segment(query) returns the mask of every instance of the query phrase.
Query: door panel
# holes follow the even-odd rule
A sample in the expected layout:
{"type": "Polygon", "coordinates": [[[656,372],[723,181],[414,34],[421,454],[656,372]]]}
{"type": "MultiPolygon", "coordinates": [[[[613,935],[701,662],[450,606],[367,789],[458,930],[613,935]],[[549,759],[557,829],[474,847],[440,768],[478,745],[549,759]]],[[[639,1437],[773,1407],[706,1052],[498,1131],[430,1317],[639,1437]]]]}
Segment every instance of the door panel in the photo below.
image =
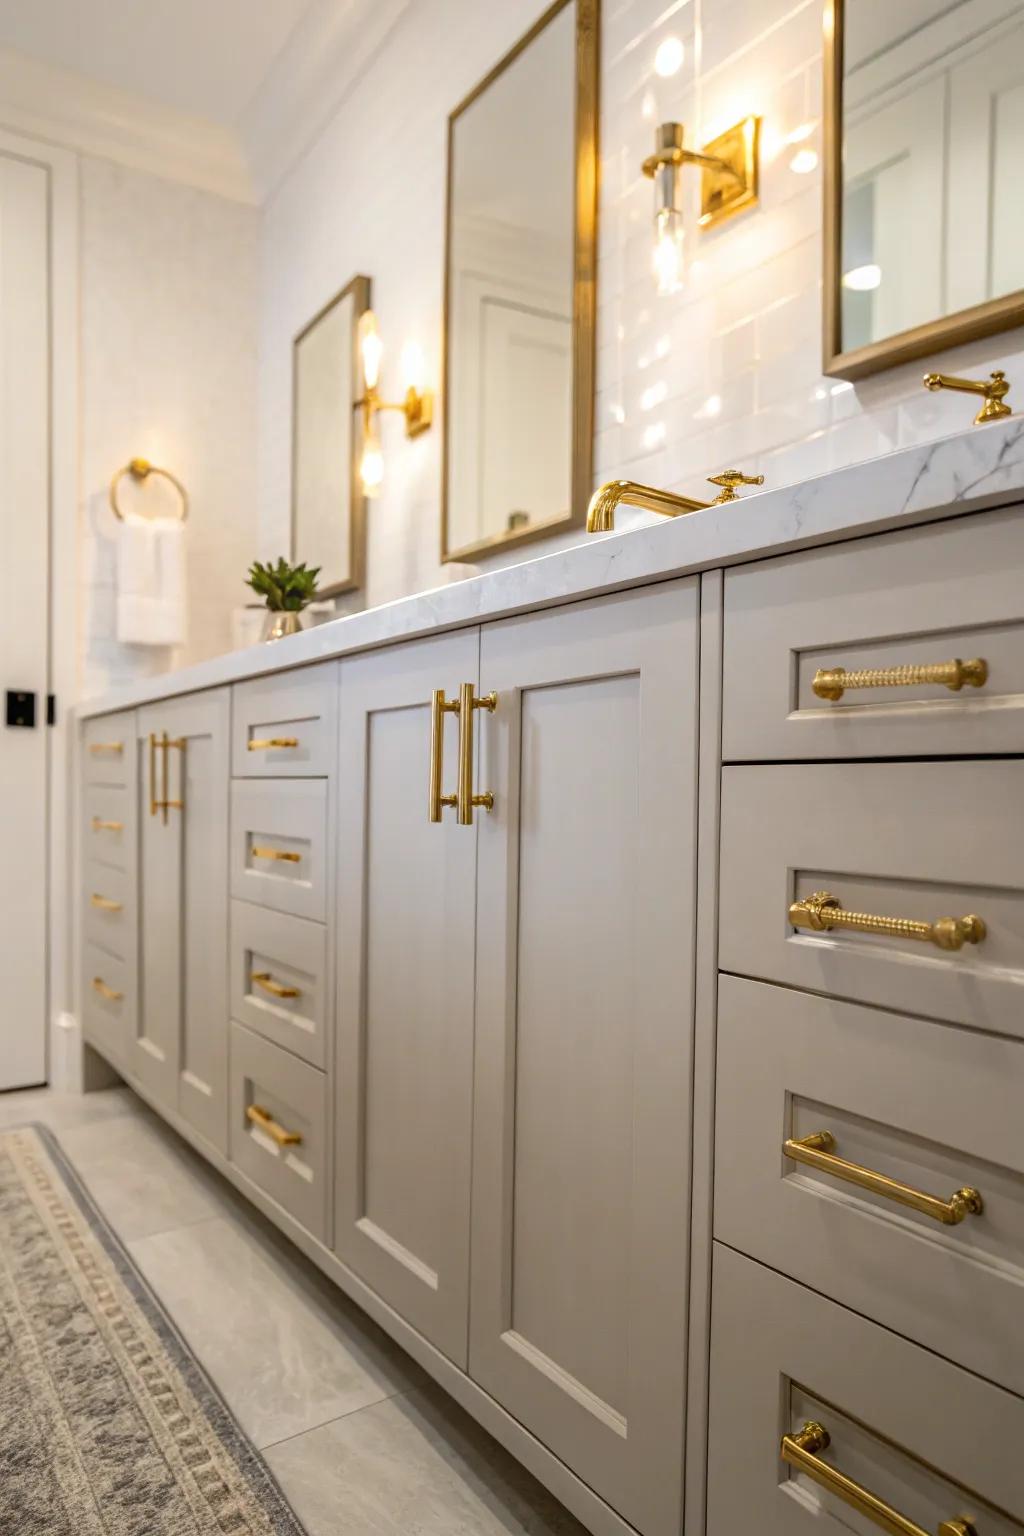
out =
{"type": "MultiPolygon", "coordinates": [[[[450,698],[478,672],[478,635],[475,630],[388,650],[342,663],[340,755],[338,927],[338,1113],[336,1251],[393,1307],[460,1366],[466,1363],[473,1032],[473,951],[475,828],[456,825],[451,809],[439,825],[427,820],[431,692],[442,687],[450,698]]],[[[457,721],[451,717],[446,724],[446,790],[455,788],[457,721]]]]}
{"type": "Polygon", "coordinates": [[[697,585],[687,580],[483,628],[479,689],[498,693],[497,711],[482,722],[478,786],[495,792],[494,812],[480,822],[478,875],[471,1375],[646,1536],[679,1532],[683,1430],[693,963],[697,585]]]}

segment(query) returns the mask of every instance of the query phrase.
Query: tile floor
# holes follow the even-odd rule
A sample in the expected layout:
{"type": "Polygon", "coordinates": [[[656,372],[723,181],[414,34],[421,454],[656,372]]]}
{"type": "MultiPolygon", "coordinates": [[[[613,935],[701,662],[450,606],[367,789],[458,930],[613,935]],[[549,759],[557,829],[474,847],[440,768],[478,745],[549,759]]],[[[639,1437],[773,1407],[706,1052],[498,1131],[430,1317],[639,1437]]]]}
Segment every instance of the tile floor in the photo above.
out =
{"type": "Polygon", "coordinates": [[[130,1092],[121,1086],[84,1096],[61,1095],[47,1090],[0,1094],[0,1125],[39,1121],[50,1128],[252,1440],[262,1451],[310,1536],[583,1536],[582,1527],[376,1327],[130,1092]]]}

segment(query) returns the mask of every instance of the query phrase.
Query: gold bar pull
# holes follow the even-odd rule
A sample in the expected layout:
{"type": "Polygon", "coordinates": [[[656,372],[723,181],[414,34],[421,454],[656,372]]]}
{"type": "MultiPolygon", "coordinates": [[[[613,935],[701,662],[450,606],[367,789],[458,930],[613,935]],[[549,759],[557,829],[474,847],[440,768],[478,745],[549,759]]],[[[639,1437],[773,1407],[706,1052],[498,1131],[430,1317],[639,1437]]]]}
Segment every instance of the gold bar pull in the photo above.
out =
{"type": "Polygon", "coordinates": [[[457,796],[442,794],[444,731],[444,714],[449,713],[459,714],[460,705],[458,700],[447,701],[444,690],[433,690],[431,698],[431,733],[428,798],[428,820],[433,823],[441,823],[443,808],[457,806],[457,796]]]}
{"type": "Polygon", "coordinates": [[[299,988],[284,985],[273,980],[269,972],[251,973],[250,981],[275,997],[285,999],[292,999],[297,998],[302,994],[299,988]]]}
{"type": "Polygon", "coordinates": [[[828,892],[820,891],[792,903],[789,908],[789,921],[794,927],[822,931],[848,929],[931,943],[944,950],[957,952],[965,943],[978,944],[986,937],[986,925],[980,917],[973,914],[960,918],[942,917],[933,923],[843,910],[839,901],[828,892]]]}
{"type": "MultiPolygon", "coordinates": [[[[150,732],[149,740],[150,815],[154,816],[161,811],[164,826],[168,824],[168,810],[173,809],[184,810],[184,799],[169,799],[169,753],[171,749],[180,751],[184,756],[187,746],[187,737],[171,739],[164,730],[159,738],[150,732]],[[157,787],[157,755],[159,751],[162,759],[162,787],[159,793],[157,787]]],[[[184,765],[182,771],[182,782],[184,782],[184,765]]]]}
{"type": "Polygon", "coordinates": [[[787,1139],[782,1146],[783,1155],[792,1160],[878,1194],[930,1217],[945,1225],[957,1225],[969,1215],[980,1215],[983,1211],[983,1200],[979,1191],[971,1187],[962,1187],[947,1200],[943,1200],[835,1155],[835,1139],[831,1132],[823,1130],[799,1139],[787,1139]]]}
{"type": "Polygon", "coordinates": [[[124,743],[121,741],[113,741],[111,742],[97,742],[89,744],[88,750],[91,755],[111,754],[118,755],[122,755],[124,751],[124,743]]]}
{"type": "Polygon", "coordinates": [[[298,864],[301,860],[301,854],[297,852],[281,850],[255,845],[250,849],[252,857],[269,860],[298,864]]]}
{"type": "Polygon", "coordinates": [[[258,751],[282,749],[294,749],[300,745],[297,737],[273,737],[271,738],[254,738],[249,740],[247,744],[247,751],[258,751]]]}
{"type": "Polygon", "coordinates": [[[479,698],[475,698],[475,689],[472,683],[461,684],[459,707],[460,720],[458,785],[456,798],[457,808],[457,822],[461,825],[473,825],[473,807],[483,807],[489,811],[493,809],[494,801],[493,793],[489,790],[479,794],[473,794],[474,727],[474,711],[480,708],[493,713],[497,705],[497,695],[493,692],[479,698]]]}
{"type": "Polygon", "coordinates": [[[975,658],[964,661],[958,659],[927,665],[904,664],[887,668],[847,671],[842,667],[816,670],[811,687],[817,697],[832,701],[841,699],[845,691],[875,688],[906,687],[934,684],[944,686],[951,691],[960,691],[965,684],[977,688],[983,687],[988,679],[988,667],[985,658],[975,658]]]}
{"type": "MultiPolygon", "coordinates": [[[[830,1442],[829,1432],[819,1423],[809,1420],[797,1434],[787,1434],[782,1437],[780,1452],[782,1460],[805,1474],[891,1536],[929,1536],[928,1532],[843,1473],[822,1460],[819,1453],[828,1449],[830,1442]]],[[[971,1520],[962,1516],[940,1522],[937,1536],[978,1536],[971,1520]]]]}
{"type": "Polygon", "coordinates": [[[123,1000],[123,993],[110,987],[99,977],[94,977],[92,981],[92,987],[98,994],[106,1000],[117,1002],[123,1000]]]}
{"type": "Polygon", "coordinates": [[[103,896],[97,893],[92,893],[90,899],[90,903],[93,908],[113,913],[123,911],[123,906],[122,902],[109,898],[103,896]]]}
{"type": "Polygon", "coordinates": [[[93,816],[91,822],[92,832],[110,832],[119,833],[124,830],[123,822],[116,820],[108,820],[93,816]]]}
{"type": "Polygon", "coordinates": [[[270,1135],[279,1147],[297,1146],[302,1144],[302,1135],[296,1132],[289,1131],[275,1121],[269,1111],[257,1104],[250,1104],[246,1110],[246,1116],[251,1123],[270,1135]]]}

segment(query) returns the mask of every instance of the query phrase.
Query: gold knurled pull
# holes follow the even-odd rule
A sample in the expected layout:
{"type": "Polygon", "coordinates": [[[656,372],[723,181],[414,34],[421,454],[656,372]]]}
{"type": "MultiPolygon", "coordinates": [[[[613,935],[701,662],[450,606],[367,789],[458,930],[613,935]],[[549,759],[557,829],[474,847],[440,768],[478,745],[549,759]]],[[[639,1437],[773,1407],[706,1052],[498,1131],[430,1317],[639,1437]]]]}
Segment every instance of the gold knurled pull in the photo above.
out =
{"type": "Polygon", "coordinates": [[[268,1110],[257,1104],[251,1104],[246,1109],[246,1116],[250,1123],[267,1133],[281,1148],[302,1145],[303,1138],[300,1133],[287,1130],[276,1121],[268,1110]]]}
{"type": "Polygon", "coordinates": [[[284,985],[273,980],[269,972],[251,973],[251,982],[259,986],[265,991],[276,998],[287,999],[295,999],[301,995],[301,990],[295,987],[284,985]]]}
{"type": "Polygon", "coordinates": [[[816,670],[811,687],[817,697],[833,701],[841,699],[845,691],[877,688],[940,685],[957,692],[966,685],[977,688],[984,686],[988,678],[988,667],[985,658],[973,658],[966,661],[956,659],[932,664],[905,664],[884,668],[849,671],[842,667],[816,670]]]}
{"type": "Polygon", "coordinates": [[[954,951],[961,949],[964,943],[979,944],[986,936],[986,925],[980,917],[970,914],[962,918],[943,917],[931,922],[862,913],[844,910],[837,898],[825,891],[819,891],[791,903],[788,914],[789,920],[794,927],[822,931],[845,929],[932,943],[943,950],[954,951]]]}
{"type": "Polygon", "coordinates": [[[946,1200],[930,1195],[873,1170],[848,1161],[835,1154],[835,1138],[831,1132],[822,1130],[798,1139],[788,1138],[782,1145],[783,1155],[794,1161],[883,1196],[899,1204],[917,1211],[945,1225],[957,1225],[969,1215],[980,1215],[983,1211],[983,1199],[977,1188],[964,1186],[946,1200]]]}

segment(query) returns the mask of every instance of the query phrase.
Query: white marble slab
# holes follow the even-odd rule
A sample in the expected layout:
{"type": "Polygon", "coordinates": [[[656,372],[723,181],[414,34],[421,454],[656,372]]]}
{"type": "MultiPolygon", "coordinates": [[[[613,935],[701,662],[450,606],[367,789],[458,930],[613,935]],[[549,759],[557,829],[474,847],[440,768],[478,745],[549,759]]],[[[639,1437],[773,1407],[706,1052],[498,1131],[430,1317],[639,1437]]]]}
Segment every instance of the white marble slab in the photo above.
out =
{"type": "Polygon", "coordinates": [[[118,689],[80,705],[75,713],[82,718],[171,696],[607,592],[953,514],[1024,500],[1024,417],[1012,418],[914,447],[791,486],[745,496],[741,501],[620,533],[586,537],[576,546],[342,618],[291,638],[227,655],[118,689]]]}

